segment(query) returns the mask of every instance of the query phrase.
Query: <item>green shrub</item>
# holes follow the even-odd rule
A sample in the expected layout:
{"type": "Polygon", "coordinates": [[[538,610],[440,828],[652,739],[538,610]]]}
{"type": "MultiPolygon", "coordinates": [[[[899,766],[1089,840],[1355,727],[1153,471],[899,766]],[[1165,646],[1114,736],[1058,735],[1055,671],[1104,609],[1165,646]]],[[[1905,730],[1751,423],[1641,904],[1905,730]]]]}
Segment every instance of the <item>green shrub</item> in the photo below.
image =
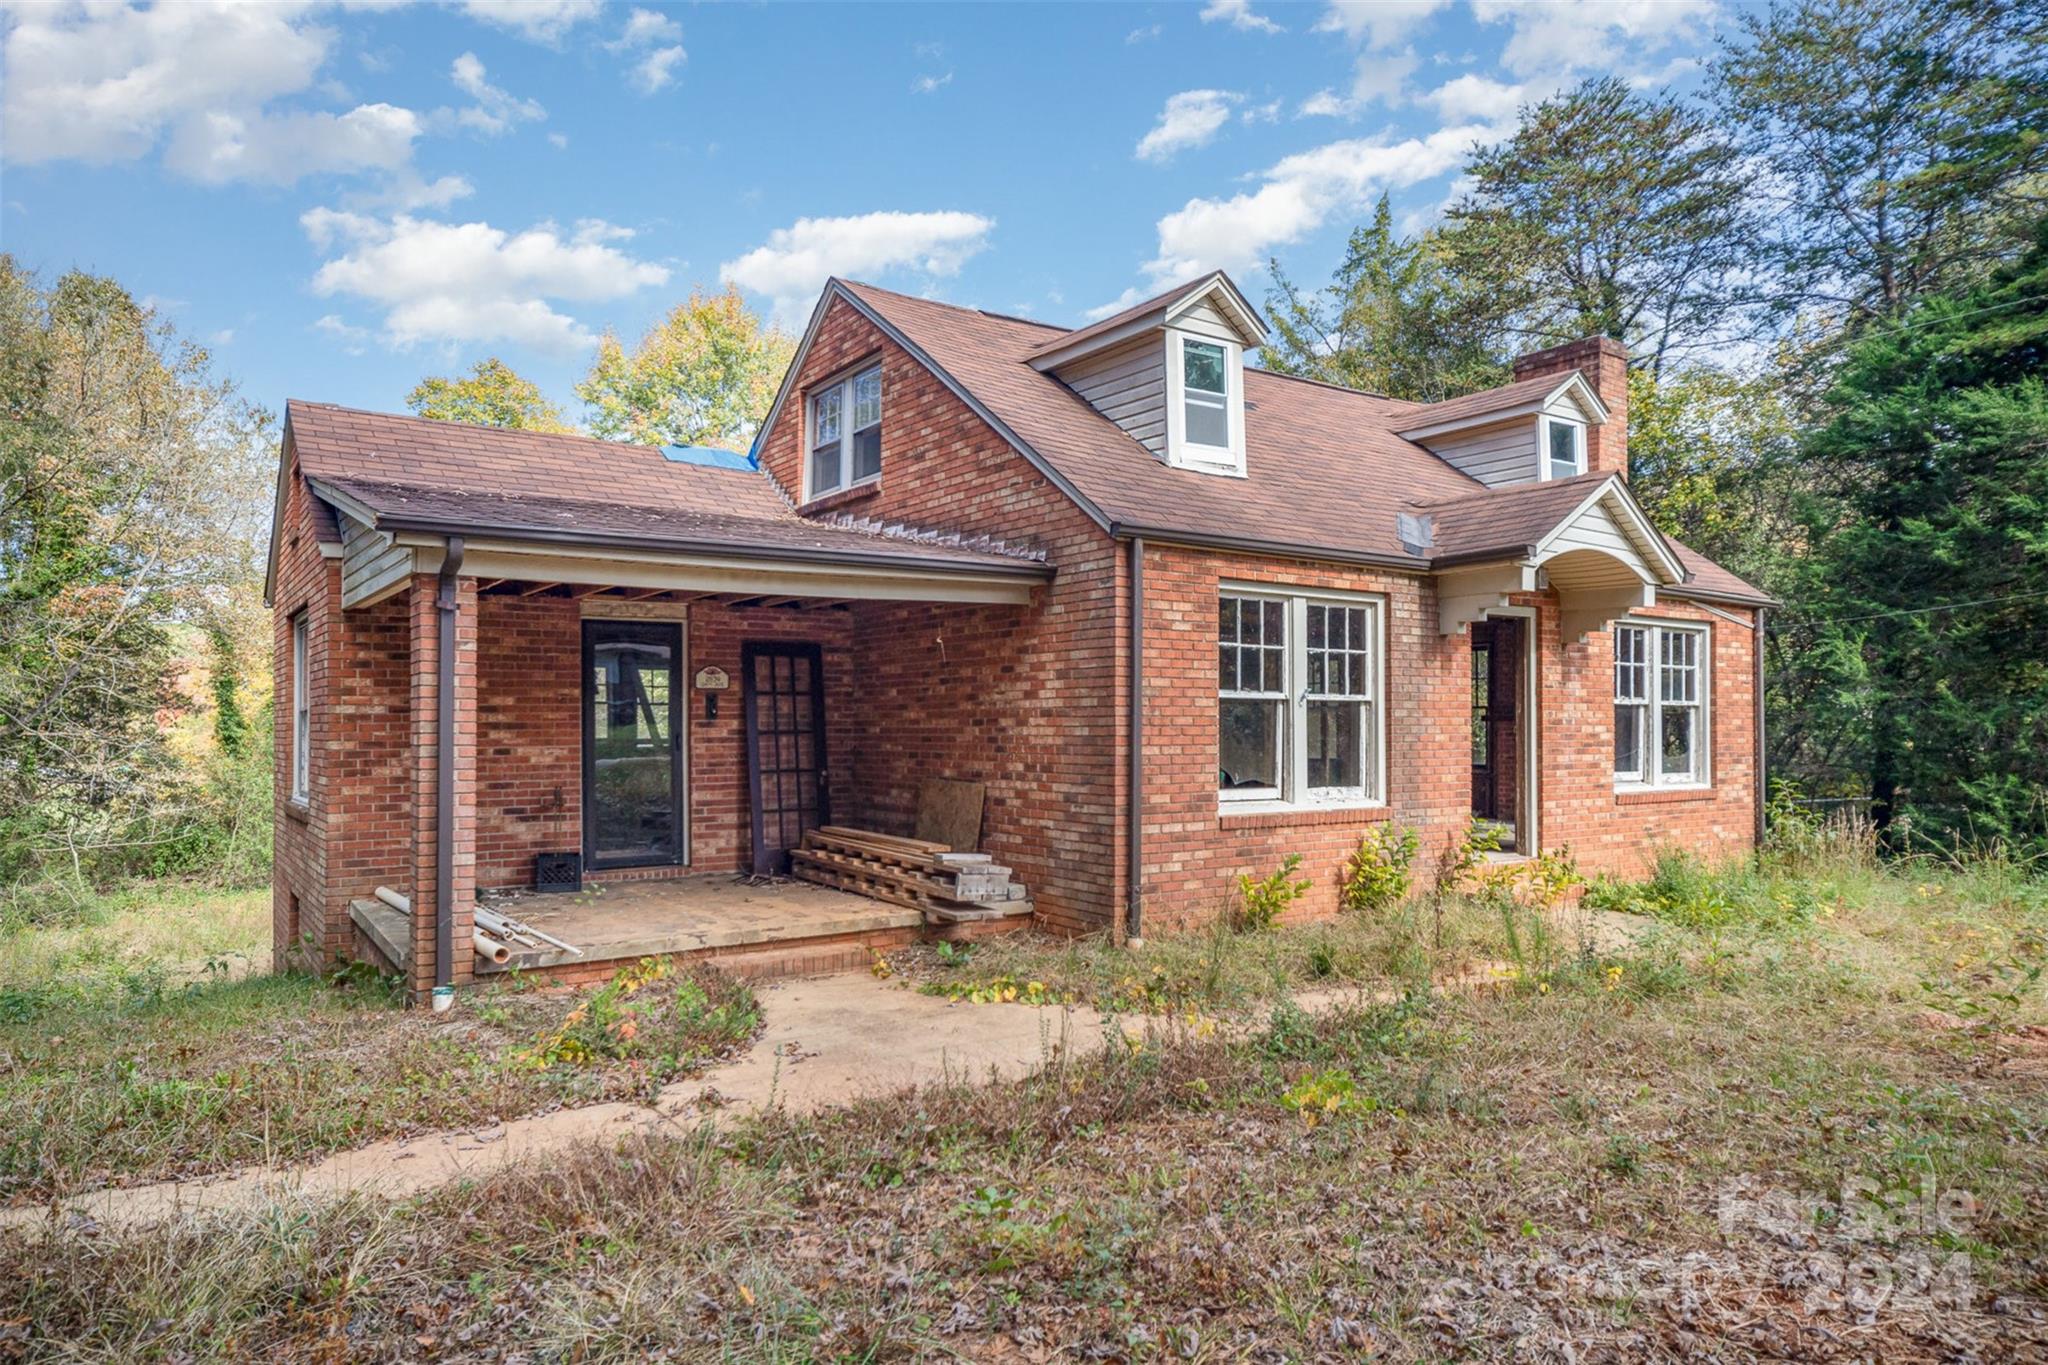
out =
{"type": "Polygon", "coordinates": [[[1411,887],[1410,869],[1419,848],[1419,835],[1412,829],[1386,821],[1364,835],[1347,866],[1341,898],[1344,909],[1359,912],[1374,912],[1397,905],[1406,899],[1411,887]]]}
{"type": "Polygon", "coordinates": [[[1303,860],[1301,853],[1288,854],[1276,871],[1261,879],[1255,879],[1248,873],[1239,875],[1240,905],[1236,922],[1241,929],[1253,931],[1269,930],[1276,925],[1289,907],[1305,895],[1312,883],[1307,879],[1291,880],[1303,860]]]}

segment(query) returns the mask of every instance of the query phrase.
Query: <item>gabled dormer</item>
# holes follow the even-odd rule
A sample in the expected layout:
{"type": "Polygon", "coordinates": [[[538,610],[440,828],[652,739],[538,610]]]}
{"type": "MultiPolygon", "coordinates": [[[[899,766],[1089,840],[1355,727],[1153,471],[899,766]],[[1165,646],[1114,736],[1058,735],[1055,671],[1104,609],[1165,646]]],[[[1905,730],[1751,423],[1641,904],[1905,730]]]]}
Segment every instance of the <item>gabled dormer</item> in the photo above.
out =
{"type": "Polygon", "coordinates": [[[1405,419],[1398,435],[1422,445],[1482,483],[1493,486],[1576,477],[1589,471],[1590,433],[1610,421],[1610,411],[1580,371],[1570,371],[1520,380],[1506,386],[1419,408],[1405,419]]]}
{"type": "Polygon", "coordinates": [[[1055,376],[1169,467],[1240,477],[1246,473],[1243,352],[1262,343],[1267,327],[1229,277],[1218,271],[1043,345],[1028,358],[1032,367],[1055,376]]]}

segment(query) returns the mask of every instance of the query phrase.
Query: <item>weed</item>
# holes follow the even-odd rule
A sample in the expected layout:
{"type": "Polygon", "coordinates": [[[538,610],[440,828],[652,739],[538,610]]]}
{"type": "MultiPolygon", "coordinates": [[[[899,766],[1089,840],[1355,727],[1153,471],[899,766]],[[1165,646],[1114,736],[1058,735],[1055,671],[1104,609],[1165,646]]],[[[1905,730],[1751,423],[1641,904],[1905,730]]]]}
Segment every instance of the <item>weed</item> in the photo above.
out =
{"type": "Polygon", "coordinates": [[[1312,883],[1306,878],[1295,880],[1294,875],[1304,860],[1300,853],[1290,853],[1284,858],[1279,868],[1261,879],[1247,873],[1239,874],[1238,881],[1240,901],[1235,922],[1241,930],[1256,932],[1270,930],[1278,924],[1287,910],[1309,890],[1312,883]]]}
{"type": "Polygon", "coordinates": [[[1340,900],[1345,909],[1366,914],[1390,908],[1406,899],[1411,887],[1410,869],[1419,849],[1419,835],[1412,829],[1386,821],[1365,834],[1347,866],[1340,900]]]}

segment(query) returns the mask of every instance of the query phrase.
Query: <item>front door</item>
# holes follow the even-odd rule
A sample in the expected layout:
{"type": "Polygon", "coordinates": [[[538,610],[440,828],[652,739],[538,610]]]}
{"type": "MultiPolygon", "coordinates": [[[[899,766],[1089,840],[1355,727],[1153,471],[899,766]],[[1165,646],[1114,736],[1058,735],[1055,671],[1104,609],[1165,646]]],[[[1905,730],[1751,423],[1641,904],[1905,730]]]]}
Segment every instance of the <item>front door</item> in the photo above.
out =
{"type": "Polygon", "coordinates": [[[583,623],[583,817],[585,866],[594,870],[679,863],[684,859],[683,691],[680,680],[682,643],[679,623],[588,620],[583,623]]]}
{"type": "Polygon", "coordinates": [[[1523,757],[1517,704],[1524,684],[1524,631],[1522,618],[1505,617],[1471,624],[1471,787],[1473,816],[1498,826],[1502,849],[1519,849],[1523,757]]]}
{"type": "Polygon", "coordinates": [[[830,822],[826,757],[825,706],[820,646],[815,643],[755,642],[742,646],[742,680],[752,813],[752,868],[761,875],[787,872],[789,850],[800,845],[804,832],[830,822]]]}

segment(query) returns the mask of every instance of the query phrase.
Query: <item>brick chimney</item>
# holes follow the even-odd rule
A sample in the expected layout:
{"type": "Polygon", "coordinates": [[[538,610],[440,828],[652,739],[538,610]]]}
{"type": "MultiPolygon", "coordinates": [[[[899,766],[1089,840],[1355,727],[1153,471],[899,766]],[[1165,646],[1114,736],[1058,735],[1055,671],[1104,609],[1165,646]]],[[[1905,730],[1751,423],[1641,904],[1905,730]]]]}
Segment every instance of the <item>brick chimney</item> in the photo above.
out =
{"type": "Polygon", "coordinates": [[[1610,414],[1604,426],[1589,426],[1587,433],[1588,471],[1617,471],[1627,478],[1627,349],[1618,341],[1598,335],[1519,356],[1513,363],[1513,376],[1516,381],[1553,375],[1562,376],[1575,368],[1581,372],[1610,414]]]}

